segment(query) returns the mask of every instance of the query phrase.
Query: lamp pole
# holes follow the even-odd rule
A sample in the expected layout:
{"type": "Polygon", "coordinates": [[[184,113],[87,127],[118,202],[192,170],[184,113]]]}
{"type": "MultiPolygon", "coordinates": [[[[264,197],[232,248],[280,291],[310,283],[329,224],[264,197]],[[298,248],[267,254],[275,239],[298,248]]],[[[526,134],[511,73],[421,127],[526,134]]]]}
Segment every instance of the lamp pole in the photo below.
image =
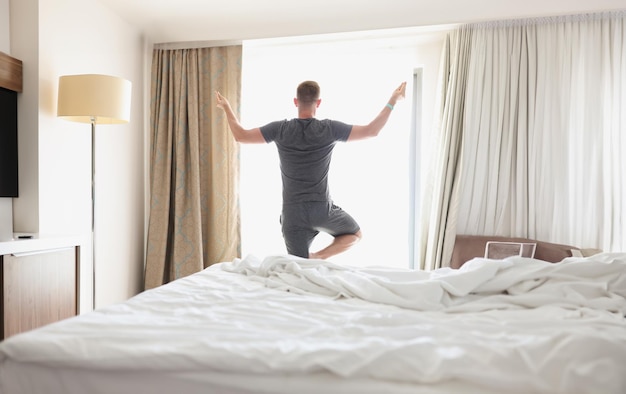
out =
{"type": "Polygon", "coordinates": [[[91,116],[91,198],[92,202],[91,207],[91,227],[92,261],[92,309],[95,310],[96,306],[96,252],[95,245],[96,247],[95,236],[95,202],[96,198],[95,193],[95,140],[96,118],[95,116],[91,116]]]}

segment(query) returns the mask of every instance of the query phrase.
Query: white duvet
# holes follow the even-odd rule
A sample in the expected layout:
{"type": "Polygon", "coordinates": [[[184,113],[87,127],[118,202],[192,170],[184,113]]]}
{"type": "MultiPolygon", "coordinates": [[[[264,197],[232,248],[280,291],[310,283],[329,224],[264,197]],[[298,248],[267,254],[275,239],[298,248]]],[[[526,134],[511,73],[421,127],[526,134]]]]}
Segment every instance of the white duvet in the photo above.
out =
{"type": "Polygon", "coordinates": [[[253,257],[212,266],[206,270],[139,295],[122,304],[115,305],[10,338],[0,344],[0,379],[4,361],[89,370],[185,372],[189,374],[219,371],[236,374],[297,376],[321,371],[347,378],[365,378],[424,386],[453,380],[504,392],[585,393],[626,393],[626,254],[602,254],[587,258],[571,258],[557,264],[517,257],[499,261],[476,258],[458,270],[442,269],[430,272],[395,269],[355,268],[285,256],[271,256],[262,261],[253,257]]]}

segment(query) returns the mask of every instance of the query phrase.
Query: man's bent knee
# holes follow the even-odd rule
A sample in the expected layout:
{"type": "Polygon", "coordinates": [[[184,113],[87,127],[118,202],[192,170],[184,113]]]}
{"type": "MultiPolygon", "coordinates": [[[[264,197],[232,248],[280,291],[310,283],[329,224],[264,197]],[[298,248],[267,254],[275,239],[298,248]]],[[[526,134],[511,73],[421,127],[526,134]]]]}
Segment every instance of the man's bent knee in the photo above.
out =
{"type": "Polygon", "coordinates": [[[332,243],[325,248],[317,252],[309,254],[309,258],[322,259],[326,259],[335,255],[343,252],[350,248],[354,245],[361,239],[362,235],[360,230],[353,234],[346,234],[335,236],[332,243]]]}

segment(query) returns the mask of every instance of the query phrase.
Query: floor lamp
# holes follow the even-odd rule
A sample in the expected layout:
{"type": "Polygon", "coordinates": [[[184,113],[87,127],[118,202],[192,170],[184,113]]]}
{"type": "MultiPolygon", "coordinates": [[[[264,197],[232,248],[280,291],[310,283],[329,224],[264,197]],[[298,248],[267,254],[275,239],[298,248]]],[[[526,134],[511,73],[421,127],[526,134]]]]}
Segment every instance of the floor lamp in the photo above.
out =
{"type": "Polygon", "coordinates": [[[91,173],[92,221],[91,225],[92,251],[92,308],[95,309],[96,269],[95,236],[95,136],[96,124],[118,124],[130,122],[131,82],[121,78],[112,76],[95,74],[83,74],[63,76],[59,77],[57,116],[64,119],[71,121],[91,124],[91,173]]]}

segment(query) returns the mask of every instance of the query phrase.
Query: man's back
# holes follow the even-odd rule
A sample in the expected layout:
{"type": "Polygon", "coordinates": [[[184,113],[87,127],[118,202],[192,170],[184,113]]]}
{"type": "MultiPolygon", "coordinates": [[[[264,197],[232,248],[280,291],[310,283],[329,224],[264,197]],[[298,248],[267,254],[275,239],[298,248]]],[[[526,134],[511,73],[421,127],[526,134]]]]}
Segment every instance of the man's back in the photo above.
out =
{"type": "Polygon", "coordinates": [[[328,185],[328,177],[333,148],[337,141],[347,141],[352,126],[341,122],[313,118],[301,119],[295,119],[273,122],[260,128],[263,136],[267,142],[275,142],[278,150],[281,166],[281,172],[283,184],[283,203],[292,203],[318,201],[331,201],[328,185]]]}

